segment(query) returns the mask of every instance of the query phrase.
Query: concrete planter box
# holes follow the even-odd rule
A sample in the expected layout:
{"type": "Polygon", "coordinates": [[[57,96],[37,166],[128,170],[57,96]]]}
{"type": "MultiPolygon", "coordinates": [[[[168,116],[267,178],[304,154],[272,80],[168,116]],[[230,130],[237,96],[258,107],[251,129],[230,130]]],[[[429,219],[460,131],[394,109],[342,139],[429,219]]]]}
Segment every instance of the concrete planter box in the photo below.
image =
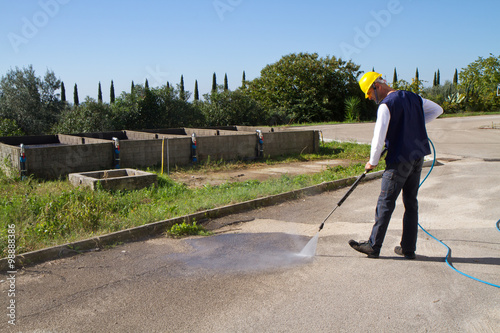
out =
{"type": "Polygon", "coordinates": [[[153,185],[157,186],[157,176],[156,174],[133,169],[113,169],[111,170],[106,170],[81,173],[72,173],[68,175],[69,181],[75,186],[85,186],[89,187],[93,190],[95,190],[100,182],[102,188],[108,190],[132,190],[141,189],[153,185]]]}
{"type": "MultiPolygon", "coordinates": [[[[116,151],[113,139],[118,139],[120,144],[119,156],[121,168],[144,168],[163,165],[175,166],[188,165],[193,162],[192,153],[192,134],[197,138],[196,154],[198,162],[221,159],[228,160],[248,160],[257,159],[258,140],[257,129],[264,134],[263,156],[272,157],[289,154],[305,154],[319,151],[319,132],[314,130],[290,130],[267,127],[253,127],[227,126],[216,128],[201,128],[154,129],[139,132],[126,130],[109,132],[86,133],[33,136],[0,137],[0,162],[9,158],[16,172],[20,172],[20,144],[24,146],[26,159],[24,167],[27,174],[44,179],[58,179],[73,173],[90,172],[112,168],[116,165],[116,151]]],[[[0,167],[7,173],[12,172],[0,163],[0,167]]]]}

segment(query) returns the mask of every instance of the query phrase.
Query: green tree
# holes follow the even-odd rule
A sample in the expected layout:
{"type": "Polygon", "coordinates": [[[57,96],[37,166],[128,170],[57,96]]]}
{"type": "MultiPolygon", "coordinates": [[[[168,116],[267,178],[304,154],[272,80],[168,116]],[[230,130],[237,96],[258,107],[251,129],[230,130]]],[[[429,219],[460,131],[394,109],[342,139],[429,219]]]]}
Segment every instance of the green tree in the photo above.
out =
{"type": "Polygon", "coordinates": [[[10,119],[0,118],[0,137],[7,136],[20,136],[24,135],[24,134],[17,124],[13,119],[10,119]]]}
{"type": "Polygon", "coordinates": [[[21,131],[28,135],[44,134],[57,122],[64,105],[60,100],[56,91],[60,89],[61,81],[57,79],[52,71],[47,71],[43,78],[37,77],[31,65],[26,68],[12,70],[8,71],[6,75],[1,78],[0,85],[2,92],[0,118],[11,119],[21,131]]]}
{"type": "Polygon", "coordinates": [[[405,86],[405,90],[408,90],[418,94],[420,94],[423,88],[423,82],[419,79],[419,75],[418,66],[416,69],[415,76],[412,80],[412,83],[410,84],[405,86]]]}
{"type": "Polygon", "coordinates": [[[241,86],[243,89],[246,88],[246,76],[245,71],[243,71],[242,78],[242,86],[241,86]]]}
{"type": "Polygon", "coordinates": [[[410,91],[419,94],[424,90],[423,82],[419,80],[418,81],[413,78],[411,83],[403,79],[399,79],[396,85],[393,85],[393,88],[403,90],[410,91]]]}
{"type": "Polygon", "coordinates": [[[397,87],[398,78],[396,68],[394,68],[393,79],[392,83],[392,87],[395,89],[399,89],[397,87]]]}
{"type": "Polygon", "coordinates": [[[184,83],[183,75],[181,75],[179,91],[179,96],[181,100],[186,101],[186,96],[185,92],[184,83]]]}
{"type": "Polygon", "coordinates": [[[115,103],[111,104],[111,123],[113,126],[109,130],[136,129],[136,125],[140,119],[140,115],[138,103],[139,99],[143,92],[143,87],[139,85],[136,87],[134,83],[131,93],[122,92],[122,94],[115,99],[115,103]]]}
{"type": "Polygon", "coordinates": [[[102,91],[101,87],[101,83],[99,81],[98,88],[98,102],[101,103],[103,102],[102,91]]]}
{"type": "Polygon", "coordinates": [[[194,101],[198,101],[199,99],[198,83],[196,79],[195,81],[194,94],[194,101]]]}
{"type": "Polygon", "coordinates": [[[213,75],[212,84],[212,90],[210,91],[214,92],[217,92],[217,87],[216,74],[214,71],[213,75]]]}
{"type": "Polygon", "coordinates": [[[300,53],[284,56],[276,63],[266,66],[261,72],[261,76],[249,82],[248,90],[251,97],[258,101],[264,108],[284,119],[296,122],[326,121],[335,120],[342,121],[344,117],[344,99],[348,96],[355,96],[364,97],[357,82],[357,78],[360,74],[359,65],[332,57],[321,58],[316,54],[300,53]]]}
{"type": "Polygon", "coordinates": [[[138,105],[140,117],[135,125],[135,129],[152,129],[161,127],[162,122],[161,117],[162,116],[160,112],[154,91],[148,87],[147,88],[145,83],[145,88],[143,94],[139,100],[138,105]]]}
{"type": "Polygon", "coordinates": [[[134,93],[134,89],[135,87],[133,79],[131,83],[131,88],[130,92],[131,94],[134,93]]]}
{"type": "Polygon", "coordinates": [[[436,85],[438,85],[439,87],[440,83],[440,71],[438,68],[437,72],[436,85]]]}
{"type": "MultiPolygon", "coordinates": [[[[112,112],[111,123],[114,129],[121,129],[125,128],[134,130],[139,129],[169,128],[178,127],[194,127],[203,125],[203,117],[200,110],[192,103],[180,99],[180,90],[165,86],[147,89],[141,85],[136,85],[134,89],[134,94],[129,94],[124,92],[117,98],[112,106],[112,112]]],[[[185,91],[185,98],[189,100],[190,96],[189,91],[185,91]]]]}
{"type": "Polygon", "coordinates": [[[243,125],[259,125],[266,124],[268,120],[268,116],[255,100],[248,95],[244,90],[238,89],[236,91],[224,90],[222,85],[218,91],[204,95],[204,101],[198,105],[204,117],[205,124],[208,126],[220,126],[243,125]]]}
{"type": "Polygon", "coordinates": [[[200,103],[188,103],[187,101],[190,97],[190,92],[185,90],[185,100],[180,98],[180,91],[164,86],[153,90],[153,92],[156,97],[158,108],[160,114],[159,118],[161,122],[158,127],[164,128],[187,127],[195,127],[204,125],[203,117],[200,110],[195,106],[200,103]]]}
{"type": "Polygon", "coordinates": [[[456,68],[455,71],[453,79],[453,83],[456,87],[458,84],[458,72],[456,68]]]}
{"type": "Polygon", "coordinates": [[[480,57],[475,61],[470,64],[460,72],[459,77],[460,81],[459,90],[465,93],[465,99],[468,109],[475,111],[477,110],[484,111],[498,110],[500,107],[500,100],[496,95],[497,86],[500,82],[500,58],[490,54],[490,56],[486,58],[480,57]]]}
{"type": "Polygon", "coordinates": [[[109,105],[95,100],[89,97],[86,97],[85,101],[79,105],[67,110],[62,116],[60,122],[52,128],[52,132],[69,134],[73,133],[94,132],[107,131],[111,129],[111,122],[110,120],[111,110],[109,105]]]}
{"type": "Polygon", "coordinates": [[[66,94],[65,87],[63,82],[61,82],[61,101],[64,103],[66,103],[66,94]]]}
{"type": "Polygon", "coordinates": [[[134,85],[133,93],[128,94],[123,92],[121,96],[115,99],[115,102],[112,106],[112,114],[111,118],[114,129],[128,129],[135,130],[159,128],[161,127],[162,119],[162,115],[159,109],[155,88],[151,89],[139,84],[134,85]]]}
{"type": "Polygon", "coordinates": [[[74,95],[73,93],[74,101],[74,105],[77,106],[79,105],[79,101],[78,92],[77,85],[75,82],[74,89],[74,95]]]}
{"type": "Polygon", "coordinates": [[[224,91],[227,91],[228,89],[228,84],[227,73],[225,73],[224,80],[224,91]]]}
{"type": "Polygon", "coordinates": [[[110,104],[113,104],[115,101],[115,92],[113,80],[111,80],[110,91],[110,104]]]}
{"type": "Polygon", "coordinates": [[[145,89],[149,89],[149,84],[147,79],[145,79],[145,86],[144,84],[145,89]]]}
{"type": "Polygon", "coordinates": [[[444,111],[448,113],[461,111],[465,107],[460,98],[461,96],[458,92],[455,85],[453,85],[450,81],[446,81],[443,85],[438,85],[430,87],[424,88],[421,93],[422,96],[435,102],[443,107],[444,111]]]}

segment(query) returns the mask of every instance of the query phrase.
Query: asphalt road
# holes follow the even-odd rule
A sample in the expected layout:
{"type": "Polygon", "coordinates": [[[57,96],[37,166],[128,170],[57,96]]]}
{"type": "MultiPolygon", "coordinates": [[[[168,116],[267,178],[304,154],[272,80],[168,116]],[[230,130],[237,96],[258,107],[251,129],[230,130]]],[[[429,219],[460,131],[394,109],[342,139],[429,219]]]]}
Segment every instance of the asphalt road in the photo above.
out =
{"type": "MultiPolygon", "coordinates": [[[[366,332],[498,332],[500,325],[500,289],[461,275],[445,264],[446,248],[420,231],[416,260],[406,260],[393,254],[393,247],[400,243],[402,203],[398,203],[379,259],[369,259],[351,249],[346,242],[350,239],[366,239],[371,229],[380,180],[362,182],[345,203],[334,213],[320,233],[314,258],[304,258],[297,255],[344,193],[345,189],[308,197],[274,206],[210,221],[209,227],[224,226],[212,237],[175,240],[161,237],[36,265],[18,272],[15,277],[16,326],[8,325],[8,316],[3,315],[0,331],[15,332],[366,332]]],[[[428,130],[442,165],[436,167],[420,191],[420,224],[452,249],[451,262],[455,268],[484,281],[500,285],[500,233],[494,226],[500,218],[500,130],[478,128],[500,122],[500,115],[468,118],[440,119],[428,125],[428,130]]],[[[374,124],[320,126],[325,138],[369,142],[374,124]]],[[[7,298],[10,283],[6,276],[1,276],[2,310],[8,315],[7,298]]]]}

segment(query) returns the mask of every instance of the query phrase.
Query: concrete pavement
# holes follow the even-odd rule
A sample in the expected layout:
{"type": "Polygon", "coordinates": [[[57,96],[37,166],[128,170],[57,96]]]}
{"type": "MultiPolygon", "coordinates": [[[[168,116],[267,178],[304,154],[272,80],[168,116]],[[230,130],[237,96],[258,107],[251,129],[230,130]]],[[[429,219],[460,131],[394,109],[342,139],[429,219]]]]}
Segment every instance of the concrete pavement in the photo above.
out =
{"type": "MultiPolygon", "coordinates": [[[[393,246],[400,244],[402,203],[398,203],[379,259],[369,259],[351,249],[346,242],[350,239],[366,239],[371,229],[380,180],[362,183],[328,221],[320,234],[315,258],[307,259],[296,255],[316,232],[319,225],[346,191],[341,189],[211,221],[208,226],[216,229],[217,234],[208,238],[170,239],[161,237],[29,267],[16,274],[16,327],[9,327],[6,317],[0,324],[0,331],[27,332],[372,332],[497,332],[500,325],[500,289],[473,280],[455,272],[443,262],[447,249],[420,231],[416,261],[405,260],[393,253],[393,246]]],[[[494,224],[500,217],[500,130],[480,130],[479,126],[500,122],[500,116],[440,119],[428,125],[428,131],[443,165],[436,167],[420,191],[420,224],[451,247],[451,261],[455,268],[480,279],[500,285],[500,234],[494,224]]],[[[369,142],[374,124],[325,126],[321,128],[325,138],[369,142]]],[[[0,277],[2,294],[6,295],[9,287],[5,277],[0,277]]],[[[7,314],[6,303],[2,307],[7,314]]]]}

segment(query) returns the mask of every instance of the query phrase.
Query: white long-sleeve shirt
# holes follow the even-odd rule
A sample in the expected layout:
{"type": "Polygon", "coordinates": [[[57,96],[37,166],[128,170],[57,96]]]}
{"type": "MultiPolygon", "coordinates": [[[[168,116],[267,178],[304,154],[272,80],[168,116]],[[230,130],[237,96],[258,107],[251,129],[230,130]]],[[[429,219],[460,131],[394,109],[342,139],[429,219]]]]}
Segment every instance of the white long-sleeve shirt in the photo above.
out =
{"type": "MultiPolygon", "coordinates": [[[[378,165],[380,158],[385,142],[385,140],[390,120],[390,112],[386,104],[380,104],[378,108],[377,115],[377,119],[375,124],[374,133],[371,144],[371,151],[369,163],[372,165],[378,165]]],[[[426,124],[431,121],[435,119],[443,113],[443,108],[433,101],[422,98],[423,103],[423,107],[425,122],[426,124]]]]}

